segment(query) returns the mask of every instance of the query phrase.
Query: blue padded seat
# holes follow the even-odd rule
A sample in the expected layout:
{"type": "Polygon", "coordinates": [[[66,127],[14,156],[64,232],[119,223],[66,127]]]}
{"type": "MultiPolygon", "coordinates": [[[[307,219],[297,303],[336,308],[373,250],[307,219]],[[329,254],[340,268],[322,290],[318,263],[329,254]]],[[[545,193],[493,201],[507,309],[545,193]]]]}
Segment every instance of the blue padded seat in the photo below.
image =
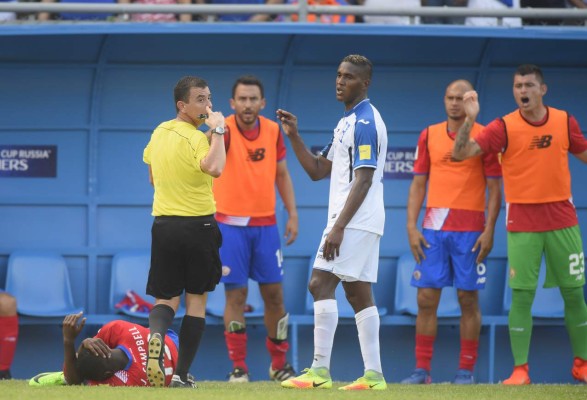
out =
{"type": "MultiPolygon", "coordinates": [[[[250,307],[250,311],[245,312],[245,318],[260,317],[264,316],[264,302],[257,282],[249,279],[248,284],[248,291],[246,304],[250,307]]],[[[217,317],[224,317],[225,301],[225,288],[223,283],[219,283],[213,292],[209,292],[208,295],[206,310],[207,314],[217,317]]]]}
{"type": "MultiPolygon", "coordinates": [[[[149,313],[143,312],[133,312],[122,308],[116,310],[115,305],[124,298],[128,290],[132,290],[145,300],[153,304],[155,303],[155,298],[146,294],[146,288],[150,266],[150,250],[138,250],[136,251],[127,251],[119,253],[114,256],[112,261],[109,306],[111,313],[121,313],[129,316],[148,319],[149,313]]],[[[174,318],[182,318],[185,314],[185,309],[181,304],[174,318]]]]}
{"type": "MultiPolygon", "coordinates": [[[[544,258],[541,263],[536,293],[532,307],[532,314],[534,317],[549,318],[564,318],[564,302],[562,296],[558,287],[552,288],[543,288],[546,274],[546,267],[544,258]]],[[[506,274],[504,294],[504,300],[503,304],[505,312],[508,313],[511,307],[512,296],[512,292],[508,285],[509,273],[506,274]]]]}
{"type": "MultiPolygon", "coordinates": [[[[396,312],[406,314],[417,315],[418,311],[417,298],[417,288],[410,285],[415,263],[412,253],[405,253],[398,259],[395,298],[395,306],[396,312]]],[[[437,317],[456,317],[460,316],[460,307],[458,300],[457,291],[455,287],[444,287],[437,312],[437,317]]]]}
{"type": "MultiPolygon", "coordinates": [[[[338,314],[339,318],[355,318],[355,314],[354,310],[349,302],[346,297],[343,285],[341,283],[336,287],[335,294],[335,298],[337,302],[338,314]]],[[[308,289],[306,292],[306,314],[314,314],[314,300],[308,289]]],[[[308,282],[310,281],[312,273],[314,262],[314,257],[310,257],[309,263],[308,276],[308,282]]],[[[383,307],[378,307],[378,312],[381,317],[387,314],[387,308],[383,307]]],[[[374,292],[373,295],[374,298],[374,292]]]]}
{"type": "Polygon", "coordinates": [[[43,251],[23,251],[13,252],[9,257],[7,270],[6,291],[17,298],[17,310],[19,314],[38,317],[57,317],[80,312],[81,308],[75,307],[72,294],[68,269],[65,259],[60,254],[43,251]]]}

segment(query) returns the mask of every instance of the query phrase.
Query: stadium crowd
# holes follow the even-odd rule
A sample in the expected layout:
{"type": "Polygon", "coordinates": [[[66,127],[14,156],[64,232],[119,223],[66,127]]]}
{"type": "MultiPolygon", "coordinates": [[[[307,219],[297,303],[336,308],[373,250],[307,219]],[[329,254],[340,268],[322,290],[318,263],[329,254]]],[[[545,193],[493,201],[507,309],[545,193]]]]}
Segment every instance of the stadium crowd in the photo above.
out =
{"type": "MultiPolygon", "coordinates": [[[[0,16],[0,22],[20,21],[97,21],[172,22],[265,22],[298,21],[297,15],[245,14],[222,14],[216,15],[155,13],[105,14],[72,12],[51,14],[46,12],[26,13],[2,12],[0,16]]],[[[587,8],[587,0],[394,0],[393,7],[415,9],[422,7],[468,7],[472,9],[539,8],[587,8]]],[[[307,22],[332,23],[364,23],[406,25],[413,24],[446,24],[476,26],[494,26],[498,24],[497,18],[471,17],[415,17],[371,15],[316,15],[310,14],[307,22]]],[[[227,5],[250,4],[268,5],[295,4],[298,0],[154,0],[0,0],[0,2],[21,2],[64,3],[94,3],[109,4],[117,2],[121,4],[163,5],[178,4],[185,5],[196,4],[220,4],[227,5]]],[[[533,19],[504,18],[503,26],[538,25],[586,25],[584,20],[533,19]]],[[[308,0],[308,5],[355,6],[389,6],[387,0],[308,0]]]]}

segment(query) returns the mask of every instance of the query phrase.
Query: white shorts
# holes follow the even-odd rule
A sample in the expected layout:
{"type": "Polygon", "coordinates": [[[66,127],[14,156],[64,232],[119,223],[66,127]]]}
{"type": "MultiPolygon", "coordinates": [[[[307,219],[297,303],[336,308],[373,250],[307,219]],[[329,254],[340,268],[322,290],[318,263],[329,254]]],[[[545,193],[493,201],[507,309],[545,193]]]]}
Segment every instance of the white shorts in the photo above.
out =
{"type": "Polygon", "coordinates": [[[381,235],[366,231],[354,229],[345,229],[343,240],[340,247],[340,255],[331,261],[326,261],[323,256],[324,241],[331,228],[326,228],[323,233],[320,245],[315,258],[313,268],[330,272],[338,276],[342,281],[347,282],[361,281],[375,283],[377,279],[379,255],[379,248],[381,235]]]}

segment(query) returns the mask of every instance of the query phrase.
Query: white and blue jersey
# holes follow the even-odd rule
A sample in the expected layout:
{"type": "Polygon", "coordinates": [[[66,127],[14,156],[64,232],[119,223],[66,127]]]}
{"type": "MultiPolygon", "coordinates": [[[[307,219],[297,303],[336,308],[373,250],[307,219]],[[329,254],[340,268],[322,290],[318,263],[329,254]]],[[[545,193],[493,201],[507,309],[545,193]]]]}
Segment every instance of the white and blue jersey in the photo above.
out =
{"type": "Polygon", "coordinates": [[[372,184],[365,199],[346,227],[375,233],[379,235],[383,234],[385,218],[383,195],[383,177],[384,167],[387,150],[387,130],[378,110],[370,103],[369,99],[365,99],[350,110],[346,112],[335,129],[331,142],[319,153],[332,162],[327,228],[332,227],[338,218],[347,200],[355,179],[354,171],[359,168],[375,168],[372,184]]]}

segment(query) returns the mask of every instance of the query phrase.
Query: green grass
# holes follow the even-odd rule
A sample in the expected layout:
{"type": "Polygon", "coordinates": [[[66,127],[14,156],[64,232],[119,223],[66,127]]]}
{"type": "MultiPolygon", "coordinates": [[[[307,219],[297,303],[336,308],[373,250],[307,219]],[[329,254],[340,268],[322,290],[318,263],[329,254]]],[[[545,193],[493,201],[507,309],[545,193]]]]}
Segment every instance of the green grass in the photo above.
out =
{"type": "Polygon", "coordinates": [[[435,384],[423,386],[414,386],[395,384],[390,384],[386,392],[342,392],[335,389],[343,384],[336,382],[333,390],[302,390],[282,389],[278,384],[270,382],[257,382],[239,385],[213,381],[198,382],[199,388],[194,390],[181,389],[125,388],[69,386],[70,387],[29,387],[27,381],[21,380],[0,381],[0,399],[37,400],[139,400],[188,400],[201,399],[222,400],[226,399],[249,400],[297,400],[340,399],[347,397],[354,399],[367,399],[428,400],[446,399],[455,400],[477,400],[492,399],[515,400],[545,400],[549,399],[574,400],[587,400],[587,385],[532,385],[521,387],[508,387],[501,385],[490,385],[482,384],[470,386],[458,386],[447,384],[435,384]]]}

